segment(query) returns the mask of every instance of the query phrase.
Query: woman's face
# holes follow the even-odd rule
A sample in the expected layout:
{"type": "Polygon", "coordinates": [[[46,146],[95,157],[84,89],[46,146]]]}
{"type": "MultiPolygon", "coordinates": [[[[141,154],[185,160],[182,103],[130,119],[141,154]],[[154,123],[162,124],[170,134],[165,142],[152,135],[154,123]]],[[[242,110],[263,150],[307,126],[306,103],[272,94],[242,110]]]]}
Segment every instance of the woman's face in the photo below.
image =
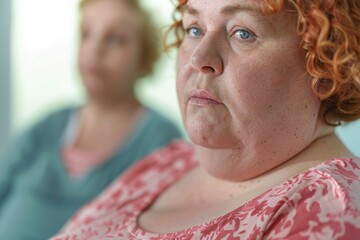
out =
{"type": "MultiPolygon", "coordinates": [[[[179,50],[177,72],[177,91],[184,124],[191,140],[202,149],[230,149],[237,155],[227,165],[232,167],[236,174],[240,168],[250,170],[254,173],[264,171],[290,158],[302,150],[314,140],[320,102],[311,89],[310,78],[305,68],[305,57],[299,46],[300,39],[297,33],[295,17],[285,12],[269,16],[262,16],[258,1],[250,0],[228,0],[224,1],[202,0],[189,0],[183,12],[183,25],[186,35],[179,50]]],[[[216,172],[216,167],[200,159],[209,171],[216,172]]]]}
{"type": "Polygon", "coordinates": [[[107,0],[99,1],[95,0],[85,5],[82,10],[81,33],[81,40],[79,54],[79,66],[82,79],[89,96],[93,98],[104,97],[114,99],[125,99],[132,95],[133,85],[135,80],[141,74],[140,57],[141,46],[139,36],[141,25],[139,19],[138,13],[126,4],[125,1],[107,0]]]}

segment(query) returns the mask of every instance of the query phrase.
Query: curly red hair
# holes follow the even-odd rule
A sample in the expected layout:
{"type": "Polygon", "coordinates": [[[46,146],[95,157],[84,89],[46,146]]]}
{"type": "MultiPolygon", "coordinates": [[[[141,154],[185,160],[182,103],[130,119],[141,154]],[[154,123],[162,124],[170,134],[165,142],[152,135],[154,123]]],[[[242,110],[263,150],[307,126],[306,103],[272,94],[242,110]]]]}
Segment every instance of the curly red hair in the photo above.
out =
{"type": "MultiPolygon", "coordinates": [[[[264,14],[273,14],[288,9],[294,10],[297,14],[298,28],[298,32],[301,37],[301,46],[306,53],[306,66],[309,73],[312,77],[312,88],[322,101],[323,112],[324,112],[323,118],[326,123],[330,125],[339,125],[342,121],[349,122],[360,119],[360,0],[262,0],[262,5],[264,14]]],[[[188,0],[177,0],[174,16],[174,22],[169,30],[175,33],[176,40],[173,44],[169,44],[168,47],[177,47],[181,44],[183,33],[181,18],[177,17],[188,0]]]]}

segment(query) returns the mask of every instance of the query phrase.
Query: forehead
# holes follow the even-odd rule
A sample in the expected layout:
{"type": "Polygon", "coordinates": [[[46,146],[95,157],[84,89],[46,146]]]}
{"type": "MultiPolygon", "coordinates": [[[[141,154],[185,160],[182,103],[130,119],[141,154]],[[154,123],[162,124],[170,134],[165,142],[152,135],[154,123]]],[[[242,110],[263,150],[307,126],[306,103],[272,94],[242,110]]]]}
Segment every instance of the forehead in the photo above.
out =
{"type": "Polygon", "coordinates": [[[138,13],[124,1],[106,0],[94,0],[84,5],[82,9],[82,18],[83,22],[94,22],[100,24],[100,23],[105,24],[125,24],[138,25],[139,20],[138,13]]]}
{"type": "Polygon", "coordinates": [[[255,14],[262,14],[260,2],[259,0],[220,0],[216,1],[212,0],[188,0],[186,4],[183,6],[182,10],[184,13],[188,13],[193,15],[210,14],[214,14],[231,15],[241,11],[250,13],[255,14]]]}
{"type": "Polygon", "coordinates": [[[203,21],[207,22],[211,25],[216,24],[222,24],[234,19],[246,19],[247,24],[251,22],[256,25],[274,31],[278,34],[288,31],[297,35],[296,30],[297,32],[297,15],[292,11],[286,10],[271,14],[266,14],[267,8],[264,0],[188,0],[181,10],[183,14],[183,20],[187,22],[194,18],[200,19],[203,21]]]}

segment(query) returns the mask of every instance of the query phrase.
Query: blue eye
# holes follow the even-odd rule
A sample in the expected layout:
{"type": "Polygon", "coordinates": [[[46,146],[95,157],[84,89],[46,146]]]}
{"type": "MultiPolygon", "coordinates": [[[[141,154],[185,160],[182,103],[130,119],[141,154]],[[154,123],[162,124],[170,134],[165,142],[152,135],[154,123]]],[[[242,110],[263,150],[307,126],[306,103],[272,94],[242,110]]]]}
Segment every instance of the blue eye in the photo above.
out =
{"type": "Polygon", "coordinates": [[[193,37],[198,37],[202,35],[202,32],[199,28],[195,27],[191,27],[187,29],[186,30],[187,34],[193,37]]]}
{"type": "Polygon", "coordinates": [[[246,40],[251,38],[254,37],[254,36],[255,35],[250,32],[246,30],[240,29],[241,30],[237,30],[234,34],[235,37],[240,39],[242,40],[246,40]]]}

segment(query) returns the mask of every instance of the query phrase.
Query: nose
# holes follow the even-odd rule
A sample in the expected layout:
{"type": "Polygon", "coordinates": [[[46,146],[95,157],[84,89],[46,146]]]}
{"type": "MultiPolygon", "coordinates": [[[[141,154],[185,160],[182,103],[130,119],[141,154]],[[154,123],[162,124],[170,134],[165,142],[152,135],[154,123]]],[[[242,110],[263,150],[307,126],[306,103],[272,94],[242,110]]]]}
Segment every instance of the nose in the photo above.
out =
{"type": "Polygon", "coordinates": [[[103,48],[100,41],[97,39],[88,39],[88,40],[82,43],[82,50],[88,59],[96,59],[100,58],[103,53],[103,48]]]}
{"type": "Polygon", "coordinates": [[[95,58],[100,58],[103,54],[104,50],[102,45],[100,41],[98,40],[96,41],[95,41],[91,44],[90,51],[91,56],[95,58]]]}
{"type": "Polygon", "coordinates": [[[201,73],[206,74],[210,74],[221,75],[223,72],[223,60],[221,55],[219,51],[219,47],[221,44],[221,40],[214,35],[204,36],[203,37],[193,52],[191,56],[191,64],[192,68],[201,73]]]}

